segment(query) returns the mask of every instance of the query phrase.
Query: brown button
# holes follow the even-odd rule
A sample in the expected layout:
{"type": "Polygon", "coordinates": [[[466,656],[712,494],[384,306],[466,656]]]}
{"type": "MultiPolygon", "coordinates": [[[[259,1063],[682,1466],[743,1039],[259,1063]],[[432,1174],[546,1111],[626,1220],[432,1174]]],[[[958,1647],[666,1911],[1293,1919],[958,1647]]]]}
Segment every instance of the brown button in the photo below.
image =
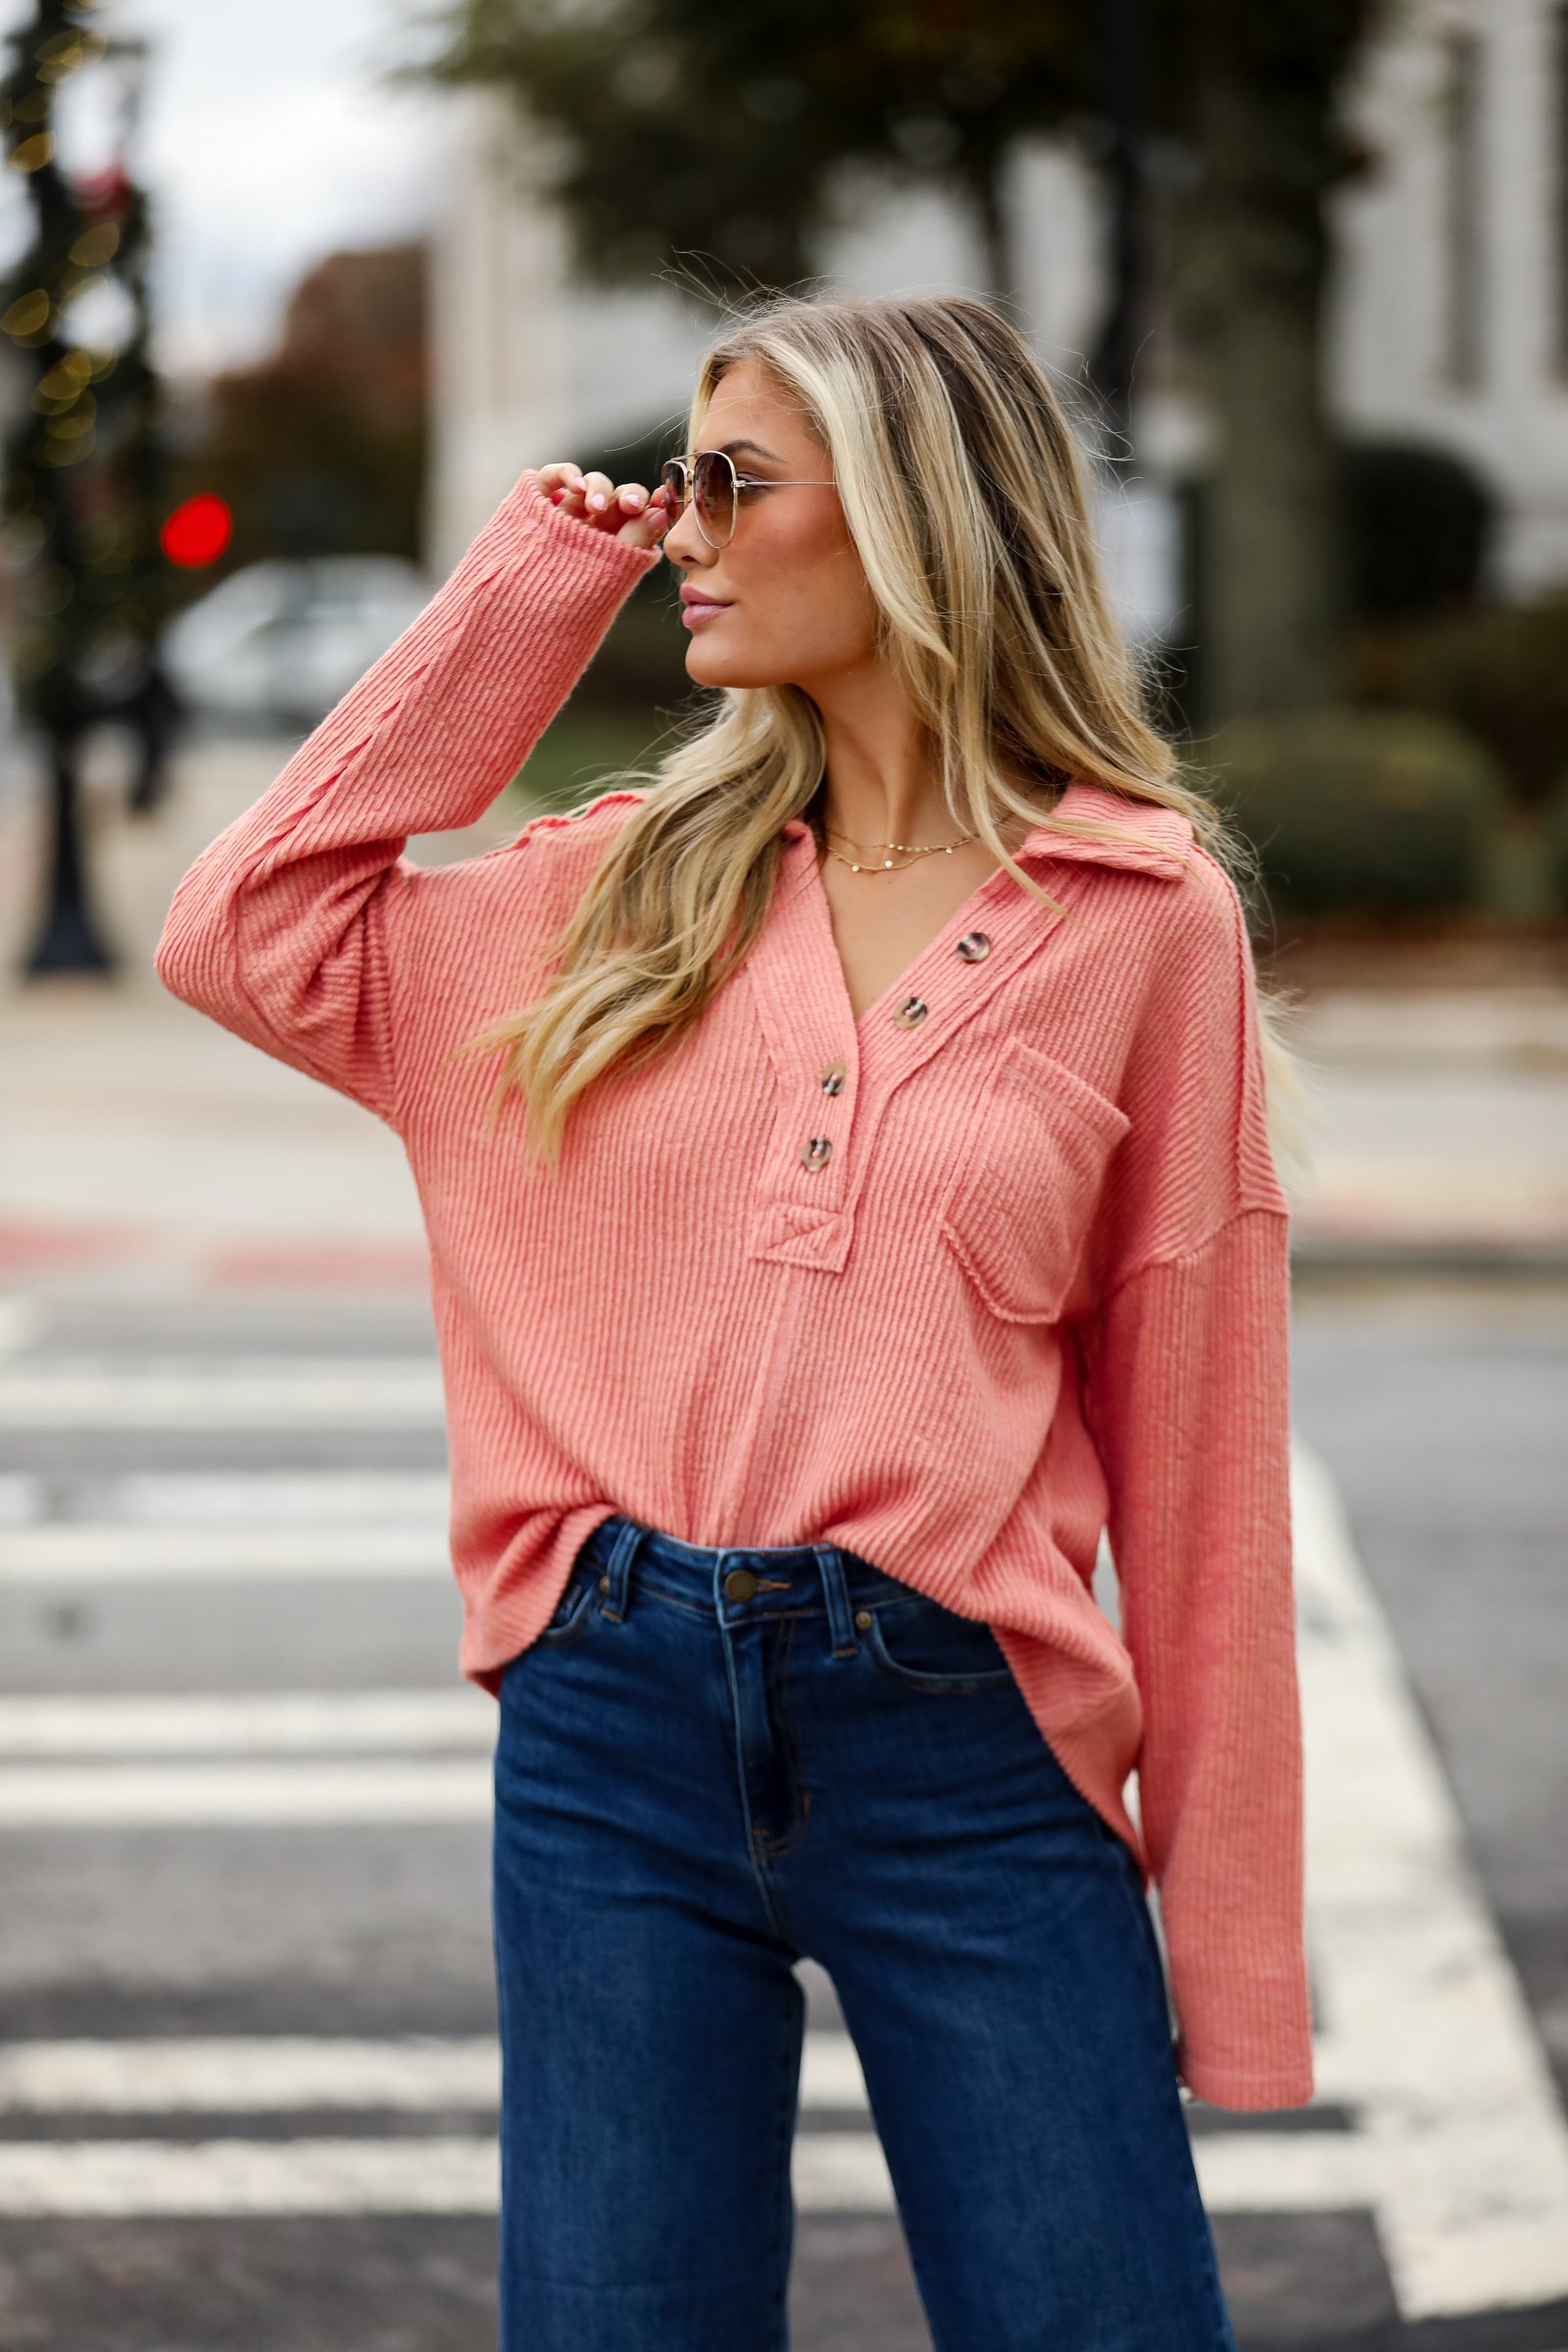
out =
{"type": "Polygon", "coordinates": [[[754,1572],[743,1567],[737,1567],[727,1572],[723,1580],[723,1590],[728,1596],[737,1599],[748,1599],[757,1592],[759,1580],[754,1572]]]}
{"type": "Polygon", "coordinates": [[[600,1578],[598,1589],[602,1592],[609,1592],[611,1580],[608,1572],[600,1578]]]}
{"type": "Polygon", "coordinates": [[[872,1623],[872,1612],[862,1609],[855,1612],[854,1623],[860,1630],[866,1630],[872,1623]]]}
{"type": "Polygon", "coordinates": [[[809,1138],[803,1148],[802,1156],[804,1163],[814,1172],[825,1166],[831,1154],[832,1146],[830,1139],[820,1136],[809,1138]]]}
{"type": "Polygon", "coordinates": [[[982,932],[976,931],[964,935],[956,944],[956,954],[966,961],[976,961],[984,959],[991,951],[991,943],[988,936],[982,932]]]}
{"type": "Polygon", "coordinates": [[[842,1060],[836,1060],[831,1063],[823,1074],[820,1082],[822,1091],[831,1096],[836,1096],[841,1092],[847,1077],[847,1064],[842,1060]]]}
{"type": "Polygon", "coordinates": [[[905,1028],[912,1028],[925,1018],[928,1008],[924,1001],[917,996],[909,996],[898,1006],[893,1016],[896,1023],[905,1028]]]}

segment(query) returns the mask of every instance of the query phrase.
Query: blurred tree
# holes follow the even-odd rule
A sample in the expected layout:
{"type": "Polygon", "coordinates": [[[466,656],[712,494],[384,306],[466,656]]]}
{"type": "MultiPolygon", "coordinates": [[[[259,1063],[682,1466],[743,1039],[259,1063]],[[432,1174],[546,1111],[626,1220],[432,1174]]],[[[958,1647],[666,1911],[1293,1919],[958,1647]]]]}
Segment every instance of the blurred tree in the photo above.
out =
{"type": "Polygon", "coordinates": [[[288,302],[275,349],[251,367],[222,370],[208,380],[178,464],[180,493],[212,492],[223,500],[233,516],[233,536],[220,571],[192,579],[192,593],[203,592],[227,571],[259,559],[336,553],[395,554],[419,561],[426,444],[425,246],[416,240],[388,247],[329,254],[301,280],[288,302]]]}
{"type": "Polygon", "coordinates": [[[1363,161],[1346,135],[1339,103],[1344,83],[1379,10],[1373,0],[1174,0],[1166,21],[1169,106],[1199,162],[1187,254],[1188,295],[1217,449],[1206,487],[1201,545],[1202,675],[1211,717],[1262,714],[1332,702],[1339,690],[1346,599],[1346,560],[1336,529],[1335,460],[1323,383],[1324,303],[1329,262],[1326,199],[1363,161]]]}
{"type": "Polygon", "coordinates": [[[1043,121],[1056,122],[1079,99],[1087,70],[1085,11],[1064,4],[1024,7],[988,0],[755,0],[716,10],[697,0],[606,0],[586,11],[573,0],[455,0],[436,21],[449,37],[442,53],[391,78],[497,85],[561,135],[550,165],[549,190],[564,207],[580,262],[600,275],[641,282],[678,254],[697,252],[710,267],[715,294],[756,285],[790,286],[810,273],[816,249],[836,216],[838,174],[858,165],[911,181],[944,183],[970,209],[984,248],[993,294],[1008,298],[1017,286],[1004,177],[1015,141],[1043,121]]]}
{"type": "Polygon", "coordinates": [[[1320,366],[1326,194],[1357,161],[1339,124],[1338,96],[1380,0],[755,0],[727,10],[677,0],[451,0],[432,20],[446,46],[389,78],[494,86],[509,94],[537,135],[547,191],[563,205],[577,266],[600,282],[646,283],[678,257],[703,261],[714,299],[751,287],[794,287],[807,277],[859,172],[946,185],[963,200],[978,227],[992,297],[1010,303],[1019,282],[1007,197],[1009,164],[1026,136],[1071,134],[1102,171],[1112,217],[1098,387],[1116,429],[1139,338],[1141,151],[1154,132],[1196,166],[1184,209],[1180,295],[1201,356],[1218,450],[1202,536],[1208,638],[1202,669],[1217,715],[1326,701],[1336,687],[1339,562],[1320,366]]]}
{"type": "Polygon", "coordinates": [[[7,550],[17,573],[17,625],[12,654],[18,714],[37,725],[48,746],[51,834],[44,912],[24,968],[29,972],[111,969],[114,959],[92,914],[80,838],[78,765],[84,731],[101,717],[122,718],[136,735],[140,756],[130,803],[138,811],[156,805],[175,706],[158,663],[157,633],[164,616],[168,570],[157,536],[164,509],[164,391],[149,359],[146,276],[150,229],[147,202],[123,163],[139,105],[146,44],[134,37],[111,38],[98,28],[96,0],[37,0],[29,19],[8,35],[14,61],[0,83],[0,119],[9,166],[26,178],[34,233],[0,285],[0,325],[11,369],[22,368],[29,391],[5,432],[2,505],[7,550]],[[121,109],[116,152],[96,175],[72,178],[59,163],[54,125],[58,91],[84,66],[106,57],[121,73],[121,109]],[[108,284],[120,297],[124,329],[114,342],[86,343],[71,323],[72,307],[108,284]]]}

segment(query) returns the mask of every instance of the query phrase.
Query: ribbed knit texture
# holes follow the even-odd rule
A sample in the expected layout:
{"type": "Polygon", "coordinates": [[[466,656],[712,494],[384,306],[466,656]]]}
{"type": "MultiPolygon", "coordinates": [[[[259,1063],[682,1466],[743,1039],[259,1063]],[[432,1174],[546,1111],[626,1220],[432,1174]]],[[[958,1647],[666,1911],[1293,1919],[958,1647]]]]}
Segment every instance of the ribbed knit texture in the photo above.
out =
{"type": "Polygon", "coordinates": [[[996,1631],[1043,1737],[1159,1890],[1185,2081],[1206,2099],[1245,2110],[1304,2103],[1314,2082],[1302,1921],[1302,1795],[1288,1494],[1288,1220],[1266,1139],[1251,958],[1236,892],[1180,816],[1074,783],[1059,808],[1117,826],[1111,849],[1032,832],[1019,858],[1069,910],[1055,916],[998,868],[860,1021],[853,1017],[808,826],[791,819],[773,906],[753,952],[674,1054],[593,1086],[570,1114],[559,1183],[523,1154],[518,1099],[486,1130],[496,1060],[451,1049],[538,984],[532,951],[560,926],[638,795],[609,791],[576,816],[542,814],[488,856],[422,870],[403,855],[408,836],[473,822],[506,785],[568,695],[633,583],[658,560],[555,509],[529,468],[424,611],[179,882],[156,956],[163,984],[241,1036],[374,1110],[404,1141],[426,1219],[450,1441],[453,1561],[465,1604],[464,1672],[487,1688],[546,1624],[589,1530],[615,1509],[703,1546],[836,1542],[996,1631]],[[1090,1589],[1106,1524],[1121,1586],[1121,1639],[1090,1589]],[[1143,1838],[1122,1801],[1136,1764],[1143,1838]],[[832,1144],[820,1168],[801,1156],[809,1137],[832,1144]],[[928,1010],[910,1027],[893,1016],[914,995],[928,1010]]]}

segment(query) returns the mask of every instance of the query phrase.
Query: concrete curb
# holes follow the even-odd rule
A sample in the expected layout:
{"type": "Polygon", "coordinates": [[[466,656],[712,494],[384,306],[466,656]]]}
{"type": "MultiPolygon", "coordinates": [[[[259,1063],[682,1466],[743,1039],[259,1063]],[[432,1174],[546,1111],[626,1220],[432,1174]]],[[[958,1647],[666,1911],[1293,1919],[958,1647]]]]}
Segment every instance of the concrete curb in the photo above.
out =
{"type": "Polygon", "coordinates": [[[1298,1280],[1358,1276],[1397,1276],[1415,1279],[1432,1276],[1528,1281],[1568,1279],[1568,1243],[1548,1239],[1443,1240],[1373,1235],[1354,1237],[1304,1235],[1292,1242],[1291,1261],[1293,1276],[1298,1280]]]}

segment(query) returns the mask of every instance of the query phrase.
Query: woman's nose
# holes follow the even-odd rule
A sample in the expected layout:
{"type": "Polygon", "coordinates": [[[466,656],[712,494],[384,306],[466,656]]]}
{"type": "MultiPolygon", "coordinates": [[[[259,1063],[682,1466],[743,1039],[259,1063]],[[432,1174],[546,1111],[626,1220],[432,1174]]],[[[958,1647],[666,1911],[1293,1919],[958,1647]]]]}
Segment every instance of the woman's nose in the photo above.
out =
{"type": "Polygon", "coordinates": [[[712,562],[718,551],[710,546],[697,527],[693,504],[689,500],[680,515],[663,533],[662,544],[666,559],[682,565],[705,564],[712,562]]]}

